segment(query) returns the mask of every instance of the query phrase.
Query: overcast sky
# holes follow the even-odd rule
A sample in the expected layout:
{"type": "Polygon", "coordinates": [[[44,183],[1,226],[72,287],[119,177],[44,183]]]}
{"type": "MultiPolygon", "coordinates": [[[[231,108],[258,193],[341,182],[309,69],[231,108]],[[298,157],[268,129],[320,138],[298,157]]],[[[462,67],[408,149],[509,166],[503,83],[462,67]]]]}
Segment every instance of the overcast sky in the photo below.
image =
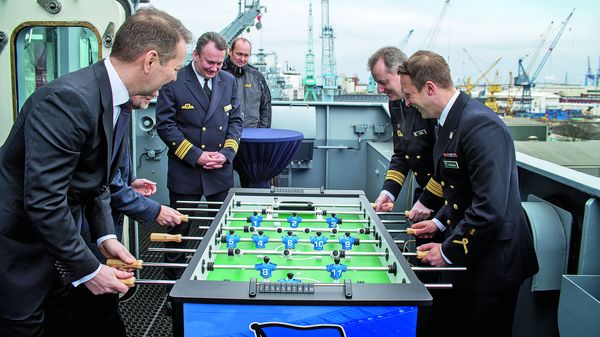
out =
{"type": "MultiPolygon", "coordinates": [[[[567,74],[569,83],[582,84],[587,67],[587,57],[591,56],[591,66],[594,74],[598,71],[600,52],[600,0],[508,0],[496,1],[450,0],[435,43],[430,49],[442,54],[449,62],[455,83],[470,75],[474,80],[481,75],[462,49],[466,49],[482,69],[486,69],[501,56],[498,66],[486,76],[493,82],[497,68],[501,83],[507,83],[510,70],[516,76],[518,59],[530,55],[523,63],[527,66],[546,28],[554,21],[552,30],[531,72],[536,69],[561,25],[574,7],[575,12],[557,45],[538,77],[537,82],[563,83],[567,74]]],[[[335,54],[338,73],[357,74],[363,83],[368,81],[367,59],[378,48],[385,45],[399,45],[411,28],[414,32],[404,51],[408,54],[425,47],[425,40],[432,30],[444,6],[444,0],[368,0],[329,0],[330,23],[335,33],[335,54]]],[[[280,64],[287,63],[304,74],[307,38],[308,0],[261,0],[261,5],[266,6],[266,11],[262,16],[262,30],[253,29],[243,35],[254,43],[254,52],[261,47],[267,52],[277,52],[280,64]]],[[[193,32],[196,38],[206,31],[220,31],[234,19],[238,12],[238,0],[151,0],[152,5],[177,17],[193,32]]],[[[320,74],[321,50],[321,0],[313,0],[314,38],[317,74],[320,74]]]]}

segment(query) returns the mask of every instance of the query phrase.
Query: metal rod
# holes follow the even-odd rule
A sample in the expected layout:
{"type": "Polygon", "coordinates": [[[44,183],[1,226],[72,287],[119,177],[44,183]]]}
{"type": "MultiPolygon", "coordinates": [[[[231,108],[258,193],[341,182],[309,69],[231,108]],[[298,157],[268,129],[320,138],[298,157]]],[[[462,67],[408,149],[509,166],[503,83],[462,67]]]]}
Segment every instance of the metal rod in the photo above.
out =
{"type": "MultiPolygon", "coordinates": [[[[340,207],[359,208],[363,206],[359,204],[326,204],[310,203],[311,206],[316,207],[340,207]]],[[[244,202],[240,202],[239,205],[242,206],[273,206],[273,203],[258,203],[244,202]]],[[[304,203],[290,203],[280,202],[278,207],[292,207],[297,206],[304,205],[308,206],[310,204],[308,202],[304,203]]]]}
{"type": "MultiPolygon", "coordinates": [[[[287,222],[287,220],[283,218],[263,218],[262,222],[263,221],[270,222],[287,222]]],[[[353,220],[348,220],[342,219],[342,223],[367,223],[370,221],[365,219],[353,220]]],[[[246,222],[248,220],[245,218],[239,218],[227,217],[226,220],[229,221],[242,221],[246,222]]],[[[316,222],[322,223],[326,221],[324,220],[310,219],[303,219],[302,222],[309,222],[318,223],[316,222]]],[[[191,219],[195,219],[195,217],[188,217],[191,219]]]]}
{"type": "MultiPolygon", "coordinates": [[[[365,232],[366,228],[349,229],[329,228],[325,227],[321,228],[312,228],[308,227],[302,228],[272,227],[257,227],[249,226],[248,228],[250,232],[265,231],[278,231],[285,232],[289,231],[296,232],[305,232],[306,228],[311,232],[331,232],[335,229],[338,233],[351,232],[356,232],[360,234],[361,230],[365,232]]],[[[226,226],[221,228],[224,230],[244,230],[244,227],[226,226]]],[[[209,229],[211,226],[198,226],[199,229],[209,229]]],[[[363,242],[363,240],[360,241],[363,242]]]]}
{"type": "Polygon", "coordinates": [[[136,284],[143,285],[174,285],[176,281],[174,280],[159,280],[141,279],[136,279],[135,282],[136,284]]]}
{"type": "MultiPolygon", "coordinates": [[[[363,215],[364,213],[365,212],[357,211],[343,211],[323,210],[323,209],[320,211],[326,211],[324,215],[333,214],[337,214],[358,215],[363,215]]],[[[286,209],[284,213],[308,214],[316,214],[317,212],[316,210],[312,211],[302,210],[291,210],[286,209]]],[[[262,210],[250,209],[235,209],[235,212],[245,212],[250,213],[257,212],[262,215],[262,210]]],[[[278,212],[282,212],[282,210],[278,210],[278,212]]]]}
{"type": "Polygon", "coordinates": [[[149,247],[148,250],[150,252],[170,253],[195,253],[196,249],[173,248],[167,248],[153,247],[149,247]]]}
{"type": "Polygon", "coordinates": [[[184,204],[205,204],[218,205],[222,205],[223,203],[224,202],[212,201],[177,201],[177,203],[184,204]]]}
{"type": "Polygon", "coordinates": [[[408,231],[405,229],[387,229],[388,233],[405,233],[408,231]]]}
{"type": "MultiPolygon", "coordinates": [[[[368,243],[373,244],[377,244],[381,241],[377,240],[360,240],[359,244],[368,243]]],[[[243,242],[255,242],[250,238],[241,238],[240,241],[243,242]]],[[[297,242],[304,243],[313,243],[309,241],[311,240],[305,239],[299,239],[299,241],[297,242]]],[[[334,240],[330,241],[324,244],[339,244],[339,242],[337,241],[332,241],[334,240]]],[[[280,243],[280,241],[276,241],[279,243],[280,243]]]]}
{"type": "Polygon", "coordinates": [[[434,271],[465,271],[468,269],[465,267],[412,267],[410,268],[414,271],[427,271],[425,272],[434,271]]]}
{"type": "Polygon", "coordinates": [[[211,208],[212,209],[204,208],[186,208],[178,207],[177,210],[180,211],[200,212],[219,212],[219,209],[215,209],[211,208]]]}
{"type": "Polygon", "coordinates": [[[428,289],[452,289],[453,285],[451,284],[424,284],[424,286],[428,289]]]}
{"type": "MultiPolygon", "coordinates": [[[[194,220],[214,220],[215,217],[208,217],[192,216],[188,216],[189,219],[194,220]]],[[[247,219],[242,219],[245,220],[247,219]]]]}
{"type": "Polygon", "coordinates": [[[399,223],[397,224],[402,224],[406,223],[406,220],[382,220],[380,221],[384,224],[394,224],[399,223]]]}
{"type": "MultiPolygon", "coordinates": [[[[276,269],[283,270],[326,270],[325,266],[321,267],[315,266],[282,266],[278,265],[276,269]]],[[[255,269],[255,265],[218,265],[214,264],[212,268],[219,269],[255,269]]],[[[363,271],[389,271],[389,267],[348,267],[347,266],[348,270],[363,271]]]]}
{"type": "Polygon", "coordinates": [[[189,265],[186,263],[171,263],[151,262],[143,262],[142,266],[145,267],[158,267],[177,268],[185,268],[189,265]]]}

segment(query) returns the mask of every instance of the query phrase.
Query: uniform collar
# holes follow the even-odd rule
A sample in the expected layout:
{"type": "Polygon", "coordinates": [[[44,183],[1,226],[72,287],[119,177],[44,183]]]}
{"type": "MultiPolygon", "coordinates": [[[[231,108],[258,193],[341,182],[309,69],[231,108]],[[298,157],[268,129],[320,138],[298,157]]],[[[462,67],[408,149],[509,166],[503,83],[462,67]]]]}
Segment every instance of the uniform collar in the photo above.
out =
{"type": "Polygon", "coordinates": [[[442,126],[443,126],[453,105],[457,99],[461,91],[457,90],[456,90],[446,105],[439,118],[438,119],[438,123],[442,126]]]}
{"type": "Polygon", "coordinates": [[[127,102],[130,98],[129,93],[126,87],[116,71],[110,60],[110,57],[106,58],[104,63],[107,71],[111,88],[113,102],[113,106],[118,106],[127,102]]]}

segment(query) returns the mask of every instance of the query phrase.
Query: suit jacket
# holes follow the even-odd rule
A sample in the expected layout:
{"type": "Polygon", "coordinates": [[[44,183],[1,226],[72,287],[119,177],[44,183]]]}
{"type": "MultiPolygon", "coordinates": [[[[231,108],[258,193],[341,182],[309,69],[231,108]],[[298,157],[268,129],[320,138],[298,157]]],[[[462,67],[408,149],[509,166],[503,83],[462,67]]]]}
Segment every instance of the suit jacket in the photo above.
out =
{"type": "Polygon", "coordinates": [[[537,259],[529,229],[521,205],[514,145],[510,132],[503,122],[493,111],[461,92],[453,105],[441,130],[434,148],[434,161],[437,176],[441,181],[445,203],[436,216],[446,227],[447,237],[442,245],[443,254],[455,265],[468,267],[466,273],[457,273],[456,286],[464,286],[475,291],[497,291],[517,287],[527,278],[535,274],[538,269],[537,259]]]}
{"type": "Polygon", "coordinates": [[[65,285],[94,272],[99,266],[99,262],[89,250],[79,232],[79,225],[84,214],[88,217],[92,240],[115,232],[109,207],[110,195],[107,187],[117,167],[110,167],[113,138],[112,111],[112,96],[108,74],[102,61],[93,65],[61,77],[37,90],[25,103],[19,114],[5,143],[0,150],[0,220],[0,253],[3,258],[0,269],[0,315],[9,319],[23,319],[39,307],[58,276],[65,285]]]}
{"type": "Polygon", "coordinates": [[[169,149],[167,185],[171,191],[182,194],[196,194],[211,195],[228,190],[233,186],[233,174],[232,163],[240,142],[243,126],[243,121],[239,105],[235,78],[229,73],[221,71],[213,78],[212,95],[210,102],[199,82],[193,67],[193,62],[179,71],[177,80],[163,87],[160,91],[156,106],[157,130],[160,137],[167,145],[169,149]],[[196,161],[204,151],[219,151],[229,160],[221,169],[206,170],[196,165],[196,161]]]}
{"type": "Polygon", "coordinates": [[[435,141],[435,120],[423,119],[420,113],[413,107],[406,107],[403,100],[389,101],[389,106],[393,131],[393,138],[394,150],[382,189],[392,193],[396,198],[401,190],[408,172],[412,170],[417,182],[424,188],[419,198],[423,204],[429,208],[437,211],[442,203],[442,191],[441,186],[433,177],[434,171],[432,154],[435,141]]]}

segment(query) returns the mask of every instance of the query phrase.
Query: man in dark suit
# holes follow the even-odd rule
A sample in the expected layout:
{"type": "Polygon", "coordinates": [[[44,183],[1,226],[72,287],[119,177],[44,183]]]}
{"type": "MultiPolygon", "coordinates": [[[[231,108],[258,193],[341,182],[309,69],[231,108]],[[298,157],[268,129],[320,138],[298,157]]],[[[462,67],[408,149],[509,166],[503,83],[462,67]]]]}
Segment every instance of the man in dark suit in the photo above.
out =
{"type": "MultiPolygon", "coordinates": [[[[228,44],[217,32],[207,32],[198,39],[191,64],[180,70],[177,80],[161,89],[156,108],[158,134],[169,148],[167,185],[169,189],[171,207],[176,208],[178,200],[200,200],[203,196],[209,201],[223,201],[233,184],[233,175],[232,162],[237,151],[243,127],[243,121],[237,97],[236,80],[232,75],[221,70],[228,44]]],[[[185,262],[185,255],[180,253],[169,253],[165,255],[165,262],[185,262]]],[[[169,229],[170,234],[189,234],[190,222],[169,229]]],[[[169,279],[178,279],[182,273],[182,269],[166,268],[165,273],[169,279]]],[[[166,247],[181,248],[180,243],[168,243],[166,247]]]]}
{"type": "Polygon", "coordinates": [[[442,203],[442,191],[441,186],[433,177],[434,170],[432,156],[435,139],[434,129],[435,121],[423,119],[417,110],[411,107],[406,107],[404,97],[401,90],[400,75],[397,68],[406,60],[406,56],[399,48],[389,46],[378,49],[369,59],[368,64],[379,93],[385,93],[389,98],[389,109],[393,131],[393,138],[394,150],[380,195],[377,199],[375,209],[377,211],[392,211],[388,204],[393,203],[398,196],[408,174],[411,170],[422,190],[417,200],[411,209],[409,217],[416,222],[429,218],[432,212],[438,210],[442,203]]]}
{"type": "Polygon", "coordinates": [[[521,207],[514,144],[508,128],[493,111],[453,87],[448,64],[440,55],[427,51],[418,51],[400,66],[402,90],[409,104],[418,109],[424,118],[434,118],[438,120],[440,128],[433,155],[436,176],[442,185],[445,202],[432,221],[425,221],[413,225],[417,236],[429,236],[439,230],[446,232],[446,239],[442,244],[430,243],[420,246],[417,250],[430,250],[423,261],[434,266],[466,266],[468,271],[452,275],[453,287],[450,300],[444,303],[448,306],[439,317],[440,322],[437,326],[458,331],[463,336],[510,336],[519,288],[523,281],[537,272],[538,266],[530,232],[521,207]]]}
{"type": "MultiPolygon", "coordinates": [[[[126,113],[121,114],[121,105],[128,101],[131,94],[156,95],[160,86],[175,79],[185,54],[185,44],[190,35],[179,21],[161,11],[149,9],[141,11],[127,19],[116,34],[110,58],[78,71],[63,76],[37,90],[24,104],[0,153],[0,233],[0,254],[3,259],[0,270],[0,336],[39,336],[44,335],[45,312],[51,304],[62,302],[51,295],[63,296],[71,286],[85,285],[93,294],[125,292],[129,289],[118,280],[130,277],[131,273],[114,269],[101,264],[89,249],[79,233],[84,215],[89,223],[91,239],[96,241],[104,255],[117,257],[127,262],[133,262],[134,258],[116,239],[109,203],[110,197],[108,186],[114,175],[123,152],[122,131],[126,126],[126,113]]],[[[65,332],[66,327],[53,326],[45,334],[65,332]]]]}

